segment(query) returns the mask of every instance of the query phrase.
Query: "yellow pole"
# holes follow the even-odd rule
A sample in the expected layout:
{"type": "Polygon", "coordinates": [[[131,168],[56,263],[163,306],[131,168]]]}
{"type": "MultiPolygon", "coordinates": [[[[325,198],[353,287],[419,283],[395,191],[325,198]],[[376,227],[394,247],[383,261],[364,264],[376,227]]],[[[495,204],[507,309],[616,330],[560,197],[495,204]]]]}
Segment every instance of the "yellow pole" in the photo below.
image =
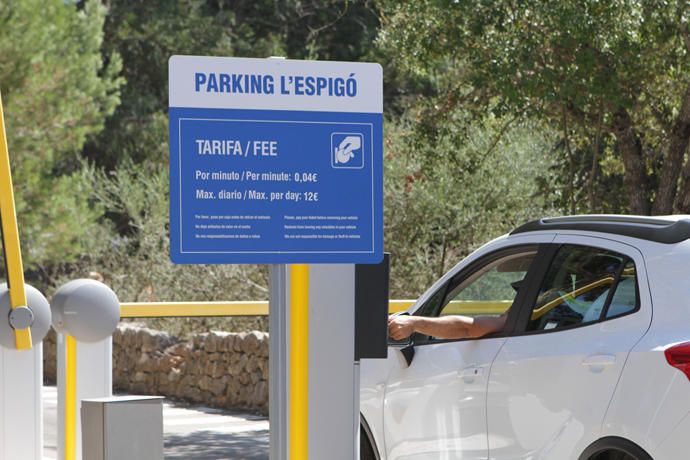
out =
{"type": "Polygon", "coordinates": [[[66,371],[65,380],[65,394],[64,433],[65,437],[64,442],[64,460],[76,460],[76,428],[77,420],[76,416],[77,402],[77,386],[76,382],[77,376],[77,343],[73,336],[65,335],[66,345],[65,367],[66,371]]]}
{"type": "MultiPolygon", "coordinates": [[[[13,310],[18,307],[27,305],[22,261],[13,190],[9,157],[9,152],[7,143],[1,95],[0,96],[0,219],[2,226],[2,237],[10,300],[10,305],[13,310]]],[[[17,349],[31,349],[32,343],[30,329],[15,329],[15,344],[17,349]]]]}
{"type": "Polygon", "coordinates": [[[309,267],[305,264],[296,264],[291,266],[290,281],[291,290],[290,305],[290,354],[289,383],[289,442],[290,460],[307,460],[308,454],[308,339],[308,318],[309,267]]]}

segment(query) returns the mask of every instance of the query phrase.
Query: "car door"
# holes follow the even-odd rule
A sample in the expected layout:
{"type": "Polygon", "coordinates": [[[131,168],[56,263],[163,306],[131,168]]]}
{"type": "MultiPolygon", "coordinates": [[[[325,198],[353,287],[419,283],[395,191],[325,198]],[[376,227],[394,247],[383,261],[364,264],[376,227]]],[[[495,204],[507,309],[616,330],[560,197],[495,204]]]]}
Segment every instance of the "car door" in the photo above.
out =
{"type": "Polygon", "coordinates": [[[487,405],[489,454],[491,459],[576,459],[589,444],[599,437],[603,419],[629,351],[648,329],[651,319],[651,300],[647,284],[645,268],[641,253],[629,245],[601,238],[560,235],[550,244],[551,262],[540,267],[542,272],[533,279],[516,325],[516,333],[507,339],[493,362],[488,388],[487,405]]]}
{"type": "MultiPolygon", "coordinates": [[[[387,459],[425,460],[454,459],[486,459],[488,452],[486,429],[486,390],[489,367],[505,340],[505,334],[497,333],[490,337],[478,339],[442,340],[417,334],[413,336],[413,348],[398,352],[386,383],[383,416],[387,459]],[[411,349],[415,353],[408,366],[405,355],[409,358],[411,349]]],[[[538,246],[534,244],[503,249],[482,257],[441,285],[415,313],[416,315],[437,316],[452,314],[479,315],[502,315],[519,302],[520,282],[525,278],[537,255],[538,246]]],[[[506,328],[510,328],[511,320],[507,319],[506,328]]]]}

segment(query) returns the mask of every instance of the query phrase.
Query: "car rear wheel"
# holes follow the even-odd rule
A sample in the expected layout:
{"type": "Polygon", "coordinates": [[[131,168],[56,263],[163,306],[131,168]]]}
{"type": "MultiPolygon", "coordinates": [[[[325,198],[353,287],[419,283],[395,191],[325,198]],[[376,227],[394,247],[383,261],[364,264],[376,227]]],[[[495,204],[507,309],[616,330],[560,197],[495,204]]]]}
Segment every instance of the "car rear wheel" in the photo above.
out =
{"type": "Polygon", "coordinates": [[[580,455],[579,460],[654,460],[641,447],[625,439],[617,437],[606,437],[595,442],[591,445],[580,455]]]}
{"type": "Polygon", "coordinates": [[[360,427],[360,460],[377,460],[376,454],[367,434],[365,429],[362,427],[360,427]]]}
{"type": "Polygon", "coordinates": [[[637,460],[636,458],[627,454],[623,452],[617,451],[606,451],[608,452],[603,452],[596,455],[589,460],[637,460]]]}

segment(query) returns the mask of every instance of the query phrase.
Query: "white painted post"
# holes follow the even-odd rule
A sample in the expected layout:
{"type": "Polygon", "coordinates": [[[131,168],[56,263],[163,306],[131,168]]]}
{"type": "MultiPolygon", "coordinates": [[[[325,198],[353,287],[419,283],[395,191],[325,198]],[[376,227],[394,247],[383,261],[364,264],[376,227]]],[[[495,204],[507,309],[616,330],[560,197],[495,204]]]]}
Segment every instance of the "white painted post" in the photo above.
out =
{"type": "Polygon", "coordinates": [[[310,460],[330,458],[359,459],[359,372],[354,360],[355,326],[355,264],[311,264],[309,278],[309,424],[308,451],[310,460]]]}
{"type": "MultiPolygon", "coordinates": [[[[112,396],[112,336],[101,341],[93,343],[87,343],[77,342],[77,360],[76,367],[77,376],[76,380],[77,402],[76,416],[77,420],[76,435],[76,449],[77,455],[76,460],[82,460],[81,421],[81,400],[86,399],[108,397],[112,396]]],[[[65,364],[66,350],[66,343],[64,334],[58,334],[57,358],[58,414],[58,460],[64,460],[65,442],[65,388],[66,368],[65,364]]]]}
{"type": "Polygon", "coordinates": [[[41,460],[43,453],[42,390],[43,373],[42,360],[42,346],[39,341],[29,350],[14,350],[0,347],[0,460],[41,460]]]}

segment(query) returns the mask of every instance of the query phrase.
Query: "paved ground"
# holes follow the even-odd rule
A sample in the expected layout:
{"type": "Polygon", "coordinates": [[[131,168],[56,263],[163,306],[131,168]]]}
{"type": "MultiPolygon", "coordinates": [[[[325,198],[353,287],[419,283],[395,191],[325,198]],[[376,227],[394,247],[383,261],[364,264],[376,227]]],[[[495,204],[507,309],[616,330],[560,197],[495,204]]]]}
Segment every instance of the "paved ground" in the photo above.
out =
{"type": "MultiPolygon", "coordinates": [[[[269,446],[268,433],[268,422],[266,418],[238,412],[231,412],[201,407],[188,407],[164,403],[164,427],[165,459],[217,460],[224,459],[243,459],[252,460],[267,459],[269,446]]],[[[57,458],[56,442],[57,434],[57,387],[44,387],[44,456],[45,460],[57,458]]]]}

